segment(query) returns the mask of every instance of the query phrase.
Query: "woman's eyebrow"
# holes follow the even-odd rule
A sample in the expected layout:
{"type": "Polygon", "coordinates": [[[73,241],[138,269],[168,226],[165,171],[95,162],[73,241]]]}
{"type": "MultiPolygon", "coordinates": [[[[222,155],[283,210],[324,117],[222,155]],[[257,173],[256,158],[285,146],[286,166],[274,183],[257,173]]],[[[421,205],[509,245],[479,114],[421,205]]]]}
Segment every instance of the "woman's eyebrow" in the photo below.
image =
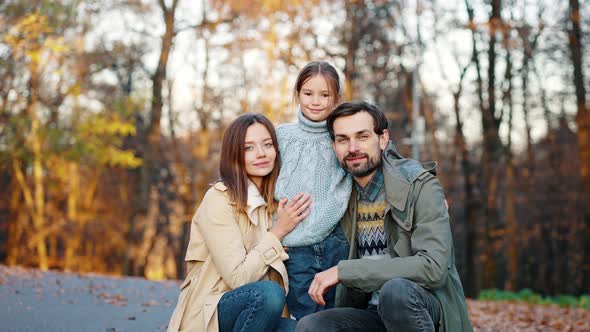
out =
{"type": "MultiPolygon", "coordinates": [[[[269,140],[273,141],[272,140],[272,138],[270,137],[266,138],[265,138],[261,141],[265,142],[269,140]]],[[[255,142],[253,141],[245,141],[244,144],[255,144],[255,142]]]]}

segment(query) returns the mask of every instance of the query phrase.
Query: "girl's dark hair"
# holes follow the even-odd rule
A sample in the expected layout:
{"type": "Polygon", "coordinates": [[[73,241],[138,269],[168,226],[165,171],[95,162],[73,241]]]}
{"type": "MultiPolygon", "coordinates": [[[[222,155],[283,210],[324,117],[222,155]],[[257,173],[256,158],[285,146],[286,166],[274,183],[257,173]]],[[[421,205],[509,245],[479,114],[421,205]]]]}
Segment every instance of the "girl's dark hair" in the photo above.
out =
{"type": "Polygon", "coordinates": [[[256,123],[262,124],[268,131],[272,140],[276,154],[273,170],[263,178],[260,192],[268,205],[268,212],[273,213],[276,206],[274,199],[274,191],[280,167],[280,159],[276,135],[273,124],[262,114],[247,113],[240,116],[231,123],[225,131],[222,144],[219,170],[221,180],[228,189],[230,198],[235,205],[238,211],[245,212],[247,204],[248,189],[248,177],[245,166],[245,145],[244,145],[247,129],[252,125],[256,123]]]}
{"type": "Polygon", "coordinates": [[[335,68],[327,62],[321,61],[314,61],[309,63],[301,69],[297,77],[294,89],[294,97],[298,96],[304,83],[312,77],[318,74],[322,75],[327,82],[330,93],[333,95],[334,101],[333,99],[335,105],[340,98],[341,92],[340,81],[339,76],[335,68]]]}

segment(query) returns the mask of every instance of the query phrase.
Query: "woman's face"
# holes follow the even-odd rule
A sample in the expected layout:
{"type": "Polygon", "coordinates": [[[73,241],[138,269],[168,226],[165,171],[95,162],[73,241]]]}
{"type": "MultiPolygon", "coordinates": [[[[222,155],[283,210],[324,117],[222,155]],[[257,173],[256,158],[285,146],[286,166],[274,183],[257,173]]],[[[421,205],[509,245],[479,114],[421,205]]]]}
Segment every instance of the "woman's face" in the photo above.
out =
{"type": "Polygon", "coordinates": [[[269,132],[265,126],[259,123],[254,123],[247,129],[244,143],[245,165],[246,173],[252,181],[260,187],[262,183],[262,178],[267,175],[273,170],[277,152],[269,132]]]}

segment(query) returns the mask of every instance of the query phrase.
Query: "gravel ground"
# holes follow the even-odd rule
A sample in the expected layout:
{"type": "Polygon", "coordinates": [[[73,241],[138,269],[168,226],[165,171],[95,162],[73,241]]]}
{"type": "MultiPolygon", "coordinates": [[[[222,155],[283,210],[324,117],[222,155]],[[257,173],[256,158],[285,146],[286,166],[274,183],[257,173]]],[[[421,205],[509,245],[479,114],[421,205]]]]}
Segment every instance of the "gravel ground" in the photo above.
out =
{"type": "Polygon", "coordinates": [[[42,272],[37,270],[17,267],[7,267],[0,264],[0,332],[24,332],[52,331],[74,332],[83,331],[112,332],[135,331],[165,331],[178,295],[178,281],[154,282],[139,278],[114,277],[92,274],[82,274],[55,272],[42,272]]]}

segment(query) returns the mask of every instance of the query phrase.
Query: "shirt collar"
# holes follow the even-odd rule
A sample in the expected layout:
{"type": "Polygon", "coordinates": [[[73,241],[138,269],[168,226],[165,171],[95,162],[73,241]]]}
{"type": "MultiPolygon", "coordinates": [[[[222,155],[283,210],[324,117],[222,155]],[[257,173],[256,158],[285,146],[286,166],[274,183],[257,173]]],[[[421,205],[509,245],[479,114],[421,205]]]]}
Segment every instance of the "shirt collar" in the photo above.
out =
{"type": "Polygon", "coordinates": [[[357,198],[365,200],[374,201],[384,184],[384,180],[383,173],[381,167],[378,167],[370,181],[364,188],[359,185],[356,181],[354,181],[357,191],[357,198]]]}

